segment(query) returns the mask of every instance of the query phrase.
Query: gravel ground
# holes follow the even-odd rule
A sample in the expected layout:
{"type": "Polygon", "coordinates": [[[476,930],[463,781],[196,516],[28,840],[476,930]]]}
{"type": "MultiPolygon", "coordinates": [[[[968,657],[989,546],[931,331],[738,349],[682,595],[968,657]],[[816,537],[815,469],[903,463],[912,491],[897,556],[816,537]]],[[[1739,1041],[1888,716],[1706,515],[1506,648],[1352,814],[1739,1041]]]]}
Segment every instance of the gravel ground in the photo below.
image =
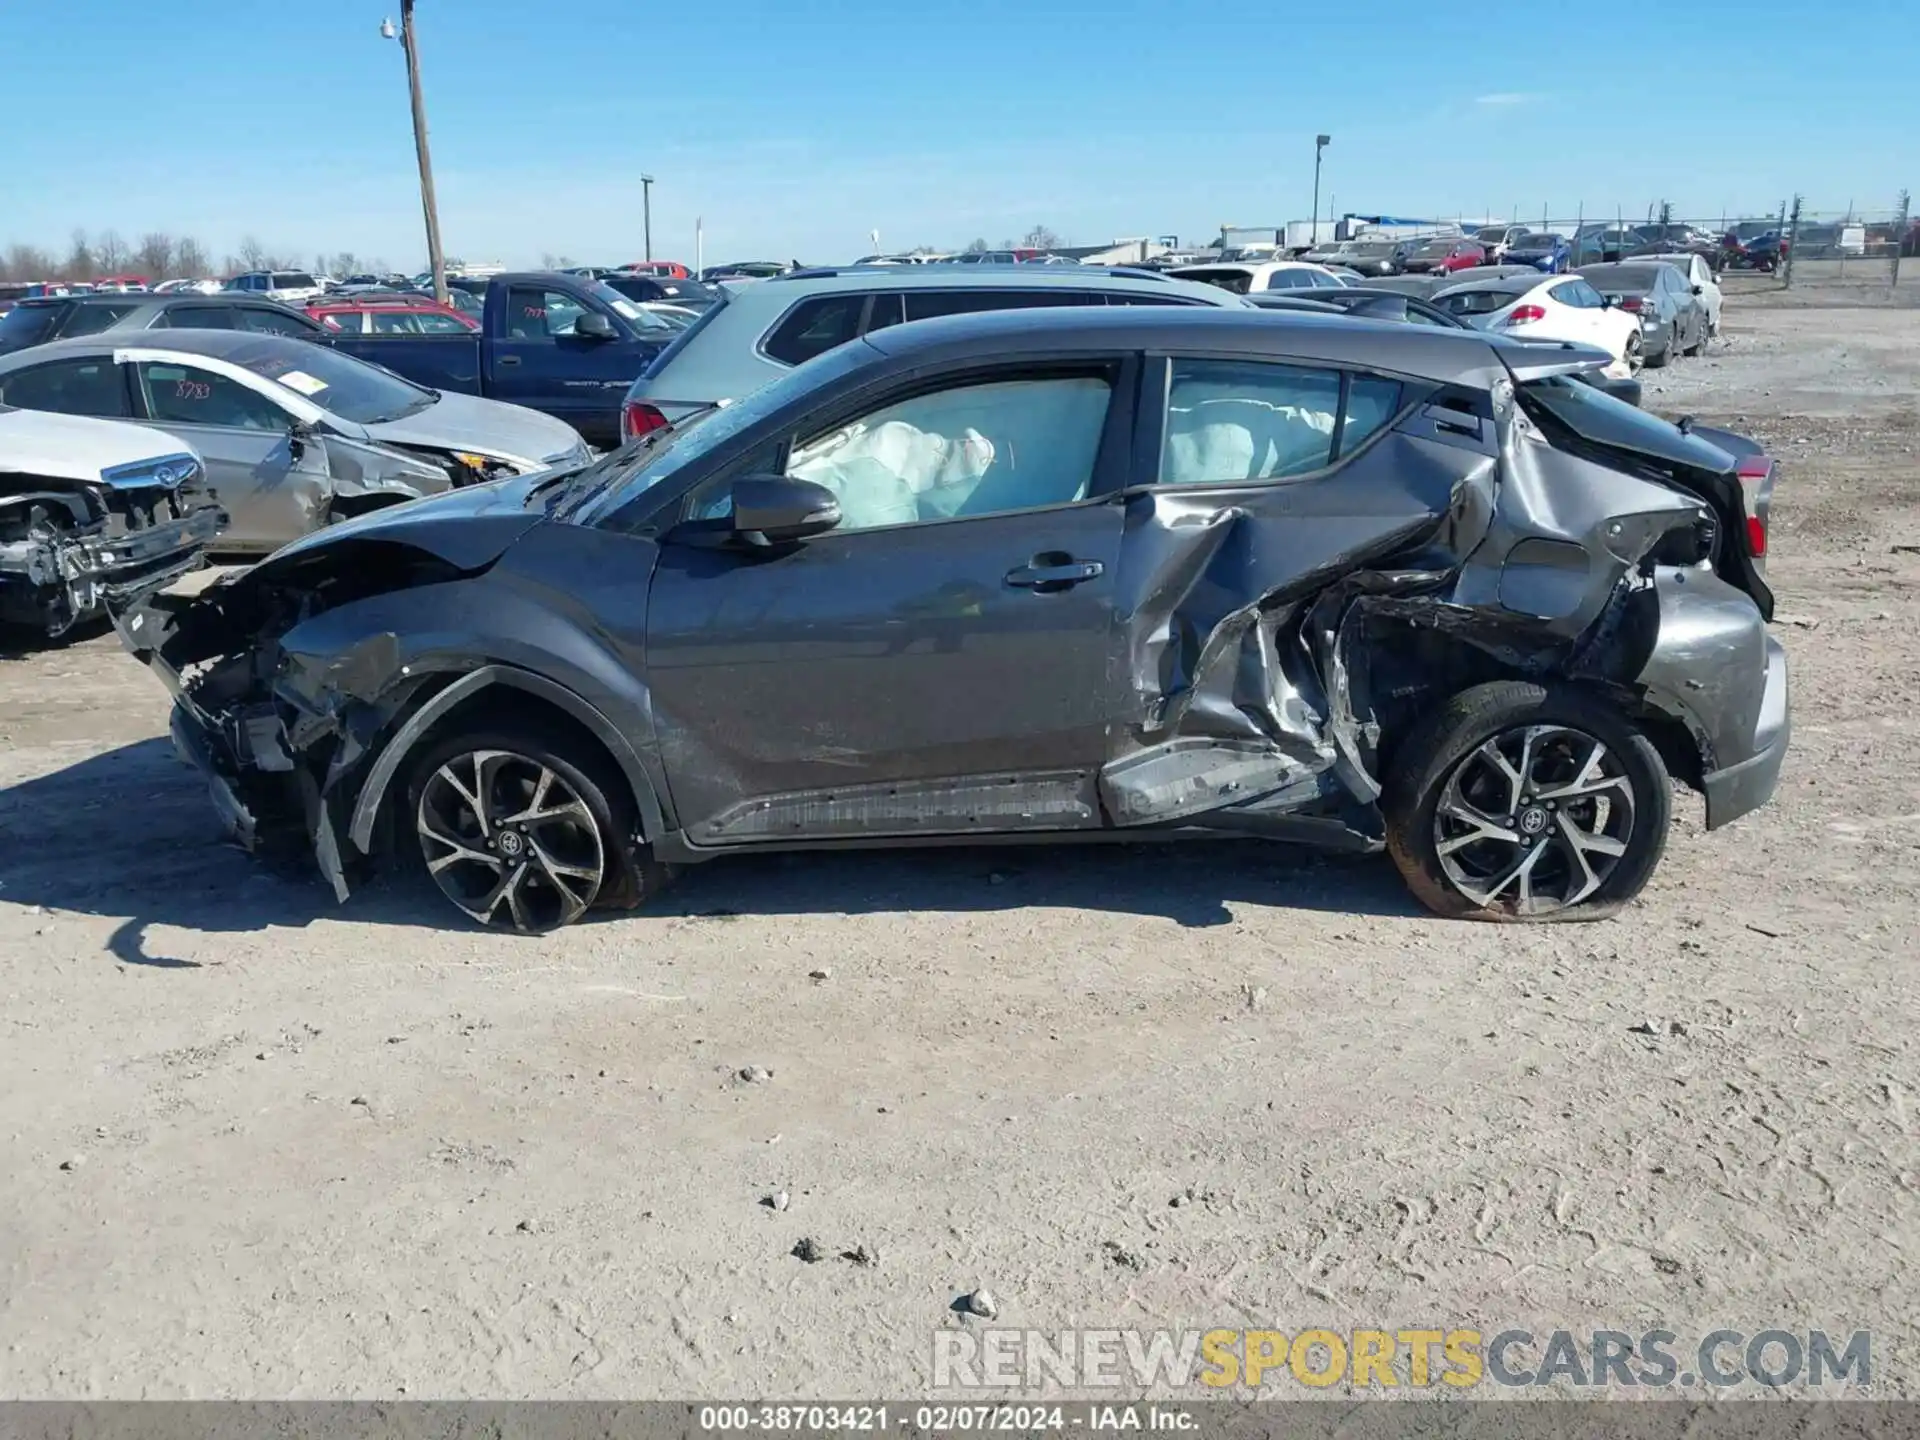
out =
{"type": "Polygon", "coordinates": [[[691,874],[657,909],[530,941],[448,927],[438,900],[398,887],[339,906],[311,879],[271,875],[217,840],[200,786],[165,745],[162,689],[106,639],[0,660],[0,1390],[10,1397],[899,1395],[923,1392],[955,1297],[985,1284],[1009,1326],[1397,1326],[1872,1329],[1878,1393],[1920,1394],[1914,1339],[1920,1079],[1914,1053],[1920,816],[1920,556],[1892,548],[1920,543],[1920,314],[1813,309],[1734,300],[1713,356],[1649,378],[1650,405],[1752,428],[1784,457],[1771,565],[1795,667],[1796,739],[1775,804],[1710,836],[1685,795],[1664,865],[1640,904],[1600,926],[1449,925],[1415,910],[1385,859],[1329,859],[1255,842],[1158,848],[880,854],[725,862],[691,874]]]}

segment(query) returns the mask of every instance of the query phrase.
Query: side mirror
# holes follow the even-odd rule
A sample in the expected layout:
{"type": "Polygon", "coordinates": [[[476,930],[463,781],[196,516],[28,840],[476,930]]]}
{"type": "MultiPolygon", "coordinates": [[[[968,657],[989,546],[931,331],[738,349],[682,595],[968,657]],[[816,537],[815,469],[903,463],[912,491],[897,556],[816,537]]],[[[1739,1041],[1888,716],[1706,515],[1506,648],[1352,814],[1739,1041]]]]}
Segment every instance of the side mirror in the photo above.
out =
{"type": "Polygon", "coordinates": [[[1692,285],[1692,293],[1696,296],[1702,296],[1704,293],[1704,287],[1698,284],[1692,285]]]}
{"type": "Polygon", "coordinates": [[[1602,308],[1608,310],[1614,309],[1614,299],[1610,296],[1604,294],[1601,296],[1602,308]]]}
{"type": "Polygon", "coordinates": [[[839,502],[830,490],[814,482],[776,475],[747,476],[733,482],[731,528],[738,538],[757,537],[757,543],[785,543],[833,530],[842,520],[839,502]]]}
{"type": "Polygon", "coordinates": [[[598,341],[611,341],[618,338],[618,333],[610,320],[602,313],[595,311],[584,311],[573,325],[573,333],[576,337],[598,341]]]}

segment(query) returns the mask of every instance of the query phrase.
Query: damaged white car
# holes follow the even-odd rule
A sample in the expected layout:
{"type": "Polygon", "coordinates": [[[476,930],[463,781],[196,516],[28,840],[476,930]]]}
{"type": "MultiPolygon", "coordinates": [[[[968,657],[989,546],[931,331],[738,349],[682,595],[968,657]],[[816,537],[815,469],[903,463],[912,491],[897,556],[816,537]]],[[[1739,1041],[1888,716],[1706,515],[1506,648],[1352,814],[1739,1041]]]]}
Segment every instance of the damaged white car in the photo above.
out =
{"type": "Polygon", "coordinates": [[[102,613],[109,602],[129,601],[198,567],[204,550],[226,519],[206,489],[201,458],[174,437],[115,422],[15,409],[0,403],[0,623],[23,627],[57,640],[79,622],[102,613]]]}

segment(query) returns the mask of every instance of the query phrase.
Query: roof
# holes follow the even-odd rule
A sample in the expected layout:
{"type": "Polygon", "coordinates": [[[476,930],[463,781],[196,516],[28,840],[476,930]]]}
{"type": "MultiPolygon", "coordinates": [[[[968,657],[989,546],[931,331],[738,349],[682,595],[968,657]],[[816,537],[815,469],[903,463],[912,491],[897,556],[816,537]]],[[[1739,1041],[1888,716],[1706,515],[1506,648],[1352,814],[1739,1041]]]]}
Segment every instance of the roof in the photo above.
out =
{"type": "Polygon", "coordinates": [[[826,294],[886,291],[955,291],[981,288],[1004,289],[1041,289],[1153,294],[1163,296],[1176,293],[1207,305],[1238,304],[1238,299],[1215,287],[1122,268],[1070,266],[941,266],[846,267],[793,273],[762,281],[731,294],[728,309],[744,305],[784,310],[804,298],[826,294]]]}
{"type": "Polygon", "coordinates": [[[301,338],[251,331],[214,329],[169,328],[161,330],[143,331],[106,330],[92,335],[57,340],[21,350],[5,358],[10,361],[17,357],[52,358],[65,354],[83,355],[130,349],[169,351],[206,356],[238,363],[236,355],[256,352],[264,346],[310,344],[301,338]]]}
{"type": "Polygon", "coordinates": [[[1124,267],[982,263],[963,265],[891,265],[820,267],[790,272],[759,282],[772,293],[788,293],[802,282],[812,288],[871,289],[877,282],[885,288],[920,289],[951,289],[984,286],[1003,288],[1009,284],[1110,289],[1116,279],[1140,283],[1146,288],[1162,292],[1170,281],[1160,272],[1124,267]],[[844,285],[833,286],[834,280],[844,280],[844,285]]]}
{"type": "Polygon", "coordinates": [[[1169,349],[1321,361],[1337,365],[1367,365],[1440,383],[1484,384],[1502,348],[1513,343],[1481,332],[1237,306],[1216,308],[1152,307],[1070,307],[980,312],[886,327],[857,341],[891,358],[914,356],[933,361],[970,358],[976,354],[1002,358],[1095,351],[1169,349]]]}

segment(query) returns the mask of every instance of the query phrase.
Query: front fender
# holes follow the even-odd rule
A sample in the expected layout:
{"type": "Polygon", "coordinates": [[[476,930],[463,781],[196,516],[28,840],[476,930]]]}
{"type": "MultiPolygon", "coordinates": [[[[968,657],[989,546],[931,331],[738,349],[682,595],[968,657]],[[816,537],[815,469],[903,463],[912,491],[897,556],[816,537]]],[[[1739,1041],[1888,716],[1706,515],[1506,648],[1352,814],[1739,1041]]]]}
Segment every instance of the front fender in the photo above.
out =
{"type": "Polygon", "coordinates": [[[462,675],[414,710],[378,753],[354,799],[348,831],[350,841],[362,854],[371,854],[379,811],[387,792],[413,750],[438,721],[462,703],[490,687],[505,687],[540,697],[576,719],[601,741],[620,769],[640,812],[643,839],[658,838],[664,827],[658,796],[648,770],[628,739],[603,714],[572,691],[543,676],[509,666],[489,665],[462,675]]]}

